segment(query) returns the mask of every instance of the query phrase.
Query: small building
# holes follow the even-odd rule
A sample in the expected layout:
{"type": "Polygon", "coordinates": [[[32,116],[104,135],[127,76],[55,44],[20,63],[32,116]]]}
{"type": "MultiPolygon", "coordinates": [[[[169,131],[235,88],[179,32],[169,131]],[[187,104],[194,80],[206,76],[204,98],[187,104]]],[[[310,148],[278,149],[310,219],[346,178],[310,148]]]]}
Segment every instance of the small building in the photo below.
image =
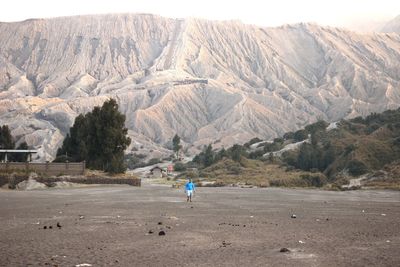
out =
{"type": "Polygon", "coordinates": [[[173,172],[174,171],[174,167],[171,163],[171,165],[168,165],[167,170],[167,174],[169,174],[173,172]]]}
{"type": "Polygon", "coordinates": [[[163,176],[163,174],[164,170],[160,167],[158,166],[153,167],[150,171],[150,177],[153,178],[162,178],[163,176]]]}

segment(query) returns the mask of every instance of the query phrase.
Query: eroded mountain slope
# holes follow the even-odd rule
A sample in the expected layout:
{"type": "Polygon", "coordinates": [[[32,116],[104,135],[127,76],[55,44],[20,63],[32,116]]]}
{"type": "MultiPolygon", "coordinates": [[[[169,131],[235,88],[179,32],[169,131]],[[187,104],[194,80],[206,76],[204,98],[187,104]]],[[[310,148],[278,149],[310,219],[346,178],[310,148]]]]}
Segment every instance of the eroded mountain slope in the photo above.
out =
{"type": "Polygon", "coordinates": [[[132,148],[159,155],[169,152],[163,148],[176,132],[186,144],[194,150],[204,144],[213,143],[217,146],[228,146],[237,142],[242,143],[255,136],[267,139],[298,128],[320,118],[331,121],[400,107],[400,35],[394,34],[359,35],[353,32],[310,24],[287,25],[276,28],[262,28],[233,21],[217,22],[194,19],[178,20],[149,15],[119,14],[115,15],[83,16],[0,24],[0,123],[9,125],[19,141],[26,140],[28,144],[40,150],[39,157],[49,159],[53,157],[65,134],[79,113],[86,112],[111,97],[116,98],[127,119],[126,123],[133,140],[132,148]]]}

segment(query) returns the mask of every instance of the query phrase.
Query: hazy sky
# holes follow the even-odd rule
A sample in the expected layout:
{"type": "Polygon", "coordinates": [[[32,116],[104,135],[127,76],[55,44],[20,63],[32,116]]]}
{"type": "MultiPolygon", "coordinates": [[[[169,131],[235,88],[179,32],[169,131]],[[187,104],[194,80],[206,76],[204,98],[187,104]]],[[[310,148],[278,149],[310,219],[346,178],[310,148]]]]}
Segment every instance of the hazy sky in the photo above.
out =
{"type": "Polygon", "coordinates": [[[308,22],[316,22],[323,25],[366,27],[371,24],[388,20],[400,14],[400,0],[281,0],[268,1],[256,0],[233,0],[229,1],[207,0],[114,0],[110,1],[98,0],[10,0],[2,4],[0,11],[0,21],[17,21],[32,18],[43,18],[62,16],[109,13],[151,13],[171,17],[197,17],[210,19],[225,20],[238,19],[245,23],[256,24],[262,26],[275,26],[287,23],[308,22]]]}

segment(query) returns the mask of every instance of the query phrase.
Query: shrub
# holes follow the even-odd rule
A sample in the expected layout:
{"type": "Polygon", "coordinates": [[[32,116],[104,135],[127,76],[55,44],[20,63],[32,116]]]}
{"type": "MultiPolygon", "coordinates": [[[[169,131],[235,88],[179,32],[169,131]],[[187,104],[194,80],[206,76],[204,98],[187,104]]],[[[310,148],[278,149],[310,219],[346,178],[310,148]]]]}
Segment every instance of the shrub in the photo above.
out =
{"type": "Polygon", "coordinates": [[[353,144],[351,144],[345,147],[344,155],[348,155],[349,154],[357,148],[357,145],[353,144]]]}
{"type": "Polygon", "coordinates": [[[230,173],[236,175],[240,174],[241,172],[241,168],[239,166],[235,165],[229,165],[231,166],[227,166],[229,167],[227,168],[230,173]]]}
{"type": "Polygon", "coordinates": [[[143,159],[147,156],[143,154],[139,154],[133,153],[135,154],[131,154],[125,155],[125,160],[124,158],[125,163],[129,169],[133,169],[141,167],[144,167],[146,164],[141,160],[143,159]]]}
{"type": "Polygon", "coordinates": [[[264,151],[265,153],[269,152],[273,152],[281,150],[283,147],[283,143],[279,142],[275,142],[273,143],[266,143],[264,146],[264,151]]]}
{"type": "Polygon", "coordinates": [[[294,167],[297,165],[297,154],[292,151],[287,151],[282,154],[282,160],[287,164],[294,167]]]}
{"type": "Polygon", "coordinates": [[[303,130],[299,130],[294,133],[294,140],[298,142],[305,140],[308,138],[308,134],[307,131],[303,130]]]}
{"type": "Polygon", "coordinates": [[[356,160],[352,160],[348,162],[347,167],[347,168],[349,172],[352,176],[356,176],[364,174],[368,172],[368,168],[367,167],[363,162],[356,160]]]}
{"type": "Polygon", "coordinates": [[[305,129],[308,133],[314,133],[320,131],[325,131],[325,130],[328,126],[330,124],[322,120],[320,120],[312,124],[306,126],[305,129]]]}
{"type": "Polygon", "coordinates": [[[159,158],[151,158],[148,162],[148,163],[146,164],[151,165],[157,164],[161,162],[159,158]]]}
{"type": "Polygon", "coordinates": [[[366,130],[365,129],[366,134],[370,134],[374,132],[375,131],[381,127],[376,123],[372,123],[372,124],[368,126],[366,130]]]}
{"type": "Polygon", "coordinates": [[[262,141],[260,138],[256,137],[254,138],[251,139],[251,140],[244,144],[244,146],[248,148],[249,147],[253,144],[258,143],[262,141]]]}
{"type": "Polygon", "coordinates": [[[258,159],[262,157],[264,153],[264,151],[262,150],[259,150],[249,153],[249,158],[252,159],[258,159]]]}
{"type": "Polygon", "coordinates": [[[317,187],[321,187],[325,185],[327,182],[327,178],[321,175],[313,175],[305,174],[300,176],[303,181],[309,186],[317,187]]]}
{"type": "Polygon", "coordinates": [[[197,173],[193,172],[187,172],[185,176],[187,177],[185,178],[191,178],[191,179],[195,178],[199,178],[198,177],[197,173]]]}
{"type": "Polygon", "coordinates": [[[294,133],[292,132],[288,132],[284,134],[283,137],[285,140],[289,140],[294,138],[294,133]]]}
{"type": "Polygon", "coordinates": [[[279,179],[275,179],[273,180],[272,180],[269,182],[270,186],[275,187],[287,186],[287,184],[285,180],[279,179]]]}
{"type": "Polygon", "coordinates": [[[177,171],[185,171],[186,169],[186,168],[185,164],[181,163],[182,162],[178,162],[174,164],[174,170],[177,171]]]}

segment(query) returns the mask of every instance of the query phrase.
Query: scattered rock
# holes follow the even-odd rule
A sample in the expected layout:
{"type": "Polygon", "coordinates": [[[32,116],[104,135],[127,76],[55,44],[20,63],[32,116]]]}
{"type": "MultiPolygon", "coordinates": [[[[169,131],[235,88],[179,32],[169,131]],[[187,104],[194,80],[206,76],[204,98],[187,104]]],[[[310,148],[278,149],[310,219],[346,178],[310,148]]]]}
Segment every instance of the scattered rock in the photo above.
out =
{"type": "Polygon", "coordinates": [[[294,213],[293,215],[292,213],[291,218],[297,218],[297,217],[294,213]]]}
{"type": "Polygon", "coordinates": [[[57,226],[60,230],[62,226],[61,225],[58,221],[57,224],[57,226]]]}
{"type": "Polygon", "coordinates": [[[163,231],[160,231],[158,235],[161,236],[163,236],[167,234],[163,231]]]}
{"type": "Polygon", "coordinates": [[[232,244],[225,241],[222,241],[222,247],[226,247],[227,246],[232,244]]]}
{"type": "Polygon", "coordinates": [[[83,215],[79,215],[79,219],[84,219],[85,217],[83,215]]]}
{"type": "Polygon", "coordinates": [[[154,233],[153,230],[149,230],[148,233],[149,234],[153,234],[154,233]]]}
{"type": "Polygon", "coordinates": [[[291,251],[287,248],[281,248],[280,251],[282,253],[286,253],[291,251]]]}
{"type": "Polygon", "coordinates": [[[42,189],[46,189],[47,187],[45,184],[37,182],[36,180],[31,177],[28,178],[30,179],[21,182],[16,185],[16,189],[19,190],[31,190],[42,189]]]}
{"type": "Polygon", "coordinates": [[[299,240],[300,245],[301,244],[304,244],[305,242],[301,240],[299,240]]]}
{"type": "Polygon", "coordinates": [[[162,222],[158,222],[158,225],[162,225],[162,222]]]}

